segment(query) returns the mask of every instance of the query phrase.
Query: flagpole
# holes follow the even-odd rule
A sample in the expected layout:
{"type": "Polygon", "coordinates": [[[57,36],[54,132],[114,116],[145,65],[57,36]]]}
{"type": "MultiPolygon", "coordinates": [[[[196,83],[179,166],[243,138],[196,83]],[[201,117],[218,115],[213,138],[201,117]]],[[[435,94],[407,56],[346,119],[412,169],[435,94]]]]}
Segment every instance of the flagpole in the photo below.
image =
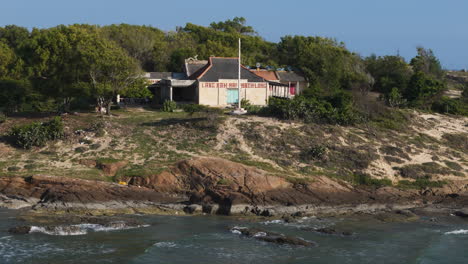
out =
{"type": "Polygon", "coordinates": [[[239,37],[239,42],[238,40],[239,46],[238,69],[238,109],[241,109],[241,86],[240,82],[241,78],[241,40],[239,37]]]}

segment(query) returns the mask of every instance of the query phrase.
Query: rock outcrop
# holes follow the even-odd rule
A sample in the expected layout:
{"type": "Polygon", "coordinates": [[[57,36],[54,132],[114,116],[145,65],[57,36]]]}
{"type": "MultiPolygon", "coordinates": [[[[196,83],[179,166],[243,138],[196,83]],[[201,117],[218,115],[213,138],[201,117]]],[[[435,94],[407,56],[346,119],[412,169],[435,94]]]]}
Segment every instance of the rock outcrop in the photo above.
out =
{"type": "Polygon", "coordinates": [[[318,245],[314,242],[308,241],[301,238],[289,236],[282,234],[274,232],[270,232],[262,229],[251,228],[241,227],[231,227],[231,232],[236,234],[240,234],[247,237],[256,239],[262,241],[283,245],[284,244],[296,246],[312,247],[318,245]]]}
{"type": "MultiPolygon", "coordinates": [[[[0,206],[15,208],[30,206],[57,209],[64,209],[78,207],[97,209],[139,207],[163,205],[168,208],[189,214],[198,213],[237,214],[252,214],[264,216],[303,215],[320,213],[325,214],[340,214],[345,213],[402,210],[430,204],[467,204],[468,184],[449,185],[439,188],[420,190],[403,190],[391,187],[354,186],[344,181],[334,180],[324,176],[315,176],[312,181],[305,181],[301,183],[286,181],[288,175],[274,175],[262,170],[219,158],[201,157],[178,162],[172,168],[157,174],[146,177],[135,177],[127,178],[128,186],[107,182],[102,182],[62,177],[54,177],[37,175],[25,178],[19,177],[0,177],[0,206]]],[[[407,211],[401,211],[399,216],[408,218],[407,211]]]]}
{"type": "Polygon", "coordinates": [[[25,178],[19,177],[4,177],[0,178],[0,191],[3,196],[10,199],[4,199],[3,206],[11,208],[12,200],[18,200],[23,202],[23,205],[56,207],[60,209],[64,208],[79,207],[97,207],[105,208],[110,206],[121,207],[129,206],[131,202],[150,203],[170,203],[184,201],[187,197],[170,196],[157,192],[151,189],[132,186],[124,186],[113,183],[94,181],[64,177],[55,177],[38,175],[25,178]]]}

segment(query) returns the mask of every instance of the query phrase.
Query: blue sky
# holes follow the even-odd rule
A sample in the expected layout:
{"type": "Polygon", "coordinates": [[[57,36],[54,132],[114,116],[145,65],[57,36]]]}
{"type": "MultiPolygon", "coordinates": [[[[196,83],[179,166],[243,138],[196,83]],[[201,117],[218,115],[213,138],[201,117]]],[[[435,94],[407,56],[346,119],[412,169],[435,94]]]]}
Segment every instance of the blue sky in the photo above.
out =
{"type": "Polygon", "coordinates": [[[414,56],[417,45],[433,49],[445,68],[456,69],[468,68],[468,1],[464,0],[300,0],[279,1],[247,0],[174,0],[170,1],[144,0],[81,0],[77,1],[63,0],[0,0],[0,26],[14,24],[30,28],[35,27],[43,28],[62,24],[85,23],[105,25],[115,23],[124,23],[154,26],[164,30],[174,30],[176,26],[183,26],[187,22],[206,26],[211,22],[224,20],[242,15],[266,40],[277,42],[283,35],[315,35],[332,37],[345,42],[348,48],[365,56],[375,53],[379,55],[395,54],[399,53],[408,59],[414,56]]]}

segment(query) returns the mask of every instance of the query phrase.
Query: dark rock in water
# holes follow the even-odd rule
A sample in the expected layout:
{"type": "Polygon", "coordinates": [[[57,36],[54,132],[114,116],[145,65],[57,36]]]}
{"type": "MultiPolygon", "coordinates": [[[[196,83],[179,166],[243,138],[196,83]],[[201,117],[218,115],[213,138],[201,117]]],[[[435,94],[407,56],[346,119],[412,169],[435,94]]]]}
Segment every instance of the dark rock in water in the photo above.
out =
{"type": "Polygon", "coordinates": [[[202,212],[208,214],[212,214],[213,210],[213,205],[209,204],[203,204],[202,207],[202,212]]]}
{"type": "Polygon", "coordinates": [[[31,226],[18,226],[16,227],[11,228],[7,231],[10,233],[15,234],[28,234],[30,232],[31,228],[31,226]]]}
{"type": "Polygon", "coordinates": [[[408,210],[397,210],[396,213],[407,217],[410,218],[418,218],[418,216],[414,213],[408,210]]]}
{"type": "Polygon", "coordinates": [[[464,218],[468,218],[468,213],[463,211],[457,211],[453,213],[454,215],[460,217],[464,218]]]}
{"type": "Polygon", "coordinates": [[[286,223],[291,223],[295,221],[292,217],[288,215],[283,215],[281,219],[286,223]]]}
{"type": "Polygon", "coordinates": [[[334,235],[351,236],[352,234],[351,232],[345,231],[338,231],[332,228],[327,227],[323,228],[309,228],[305,227],[300,229],[306,231],[311,231],[325,234],[334,235]]]}
{"type": "Polygon", "coordinates": [[[316,246],[316,243],[304,240],[300,238],[288,236],[278,233],[266,231],[261,229],[251,228],[235,227],[231,228],[231,232],[238,233],[243,235],[247,237],[254,238],[258,240],[278,244],[284,244],[298,246],[303,246],[307,247],[316,246]]]}
{"type": "Polygon", "coordinates": [[[419,219],[419,216],[408,210],[397,210],[395,211],[387,212],[383,212],[376,215],[375,214],[375,218],[381,221],[386,222],[402,222],[415,221],[419,219]]]}
{"type": "Polygon", "coordinates": [[[196,206],[192,205],[190,205],[185,207],[184,206],[183,211],[188,214],[193,214],[196,210],[196,206]]]}
{"type": "Polygon", "coordinates": [[[290,216],[295,217],[304,217],[305,215],[305,213],[301,211],[299,211],[294,213],[290,216]]]}
{"type": "Polygon", "coordinates": [[[299,246],[304,246],[306,247],[315,246],[315,244],[299,238],[287,236],[279,235],[280,236],[265,235],[267,236],[263,236],[255,237],[255,238],[262,241],[274,243],[279,244],[285,244],[299,246]]]}

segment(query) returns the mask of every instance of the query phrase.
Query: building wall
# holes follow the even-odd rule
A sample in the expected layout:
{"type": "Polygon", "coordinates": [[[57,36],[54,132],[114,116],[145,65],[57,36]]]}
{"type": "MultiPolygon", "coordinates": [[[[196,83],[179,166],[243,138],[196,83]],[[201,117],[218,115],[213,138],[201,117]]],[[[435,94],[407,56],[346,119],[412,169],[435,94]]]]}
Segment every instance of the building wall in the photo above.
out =
{"type": "Polygon", "coordinates": [[[258,88],[247,88],[240,91],[244,94],[242,94],[242,98],[247,98],[245,99],[249,100],[252,105],[266,105],[268,96],[267,93],[268,89],[258,88]]]}
{"type": "MultiPolygon", "coordinates": [[[[233,88],[237,89],[237,83],[233,81],[223,82],[213,83],[206,83],[200,82],[198,88],[198,103],[203,105],[216,106],[227,106],[227,91],[229,88],[233,88]]],[[[266,101],[268,97],[268,87],[267,83],[247,83],[244,81],[240,86],[259,86],[254,88],[241,88],[241,99],[245,98],[250,101],[254,105],[266,105],[266,101]]]]}

